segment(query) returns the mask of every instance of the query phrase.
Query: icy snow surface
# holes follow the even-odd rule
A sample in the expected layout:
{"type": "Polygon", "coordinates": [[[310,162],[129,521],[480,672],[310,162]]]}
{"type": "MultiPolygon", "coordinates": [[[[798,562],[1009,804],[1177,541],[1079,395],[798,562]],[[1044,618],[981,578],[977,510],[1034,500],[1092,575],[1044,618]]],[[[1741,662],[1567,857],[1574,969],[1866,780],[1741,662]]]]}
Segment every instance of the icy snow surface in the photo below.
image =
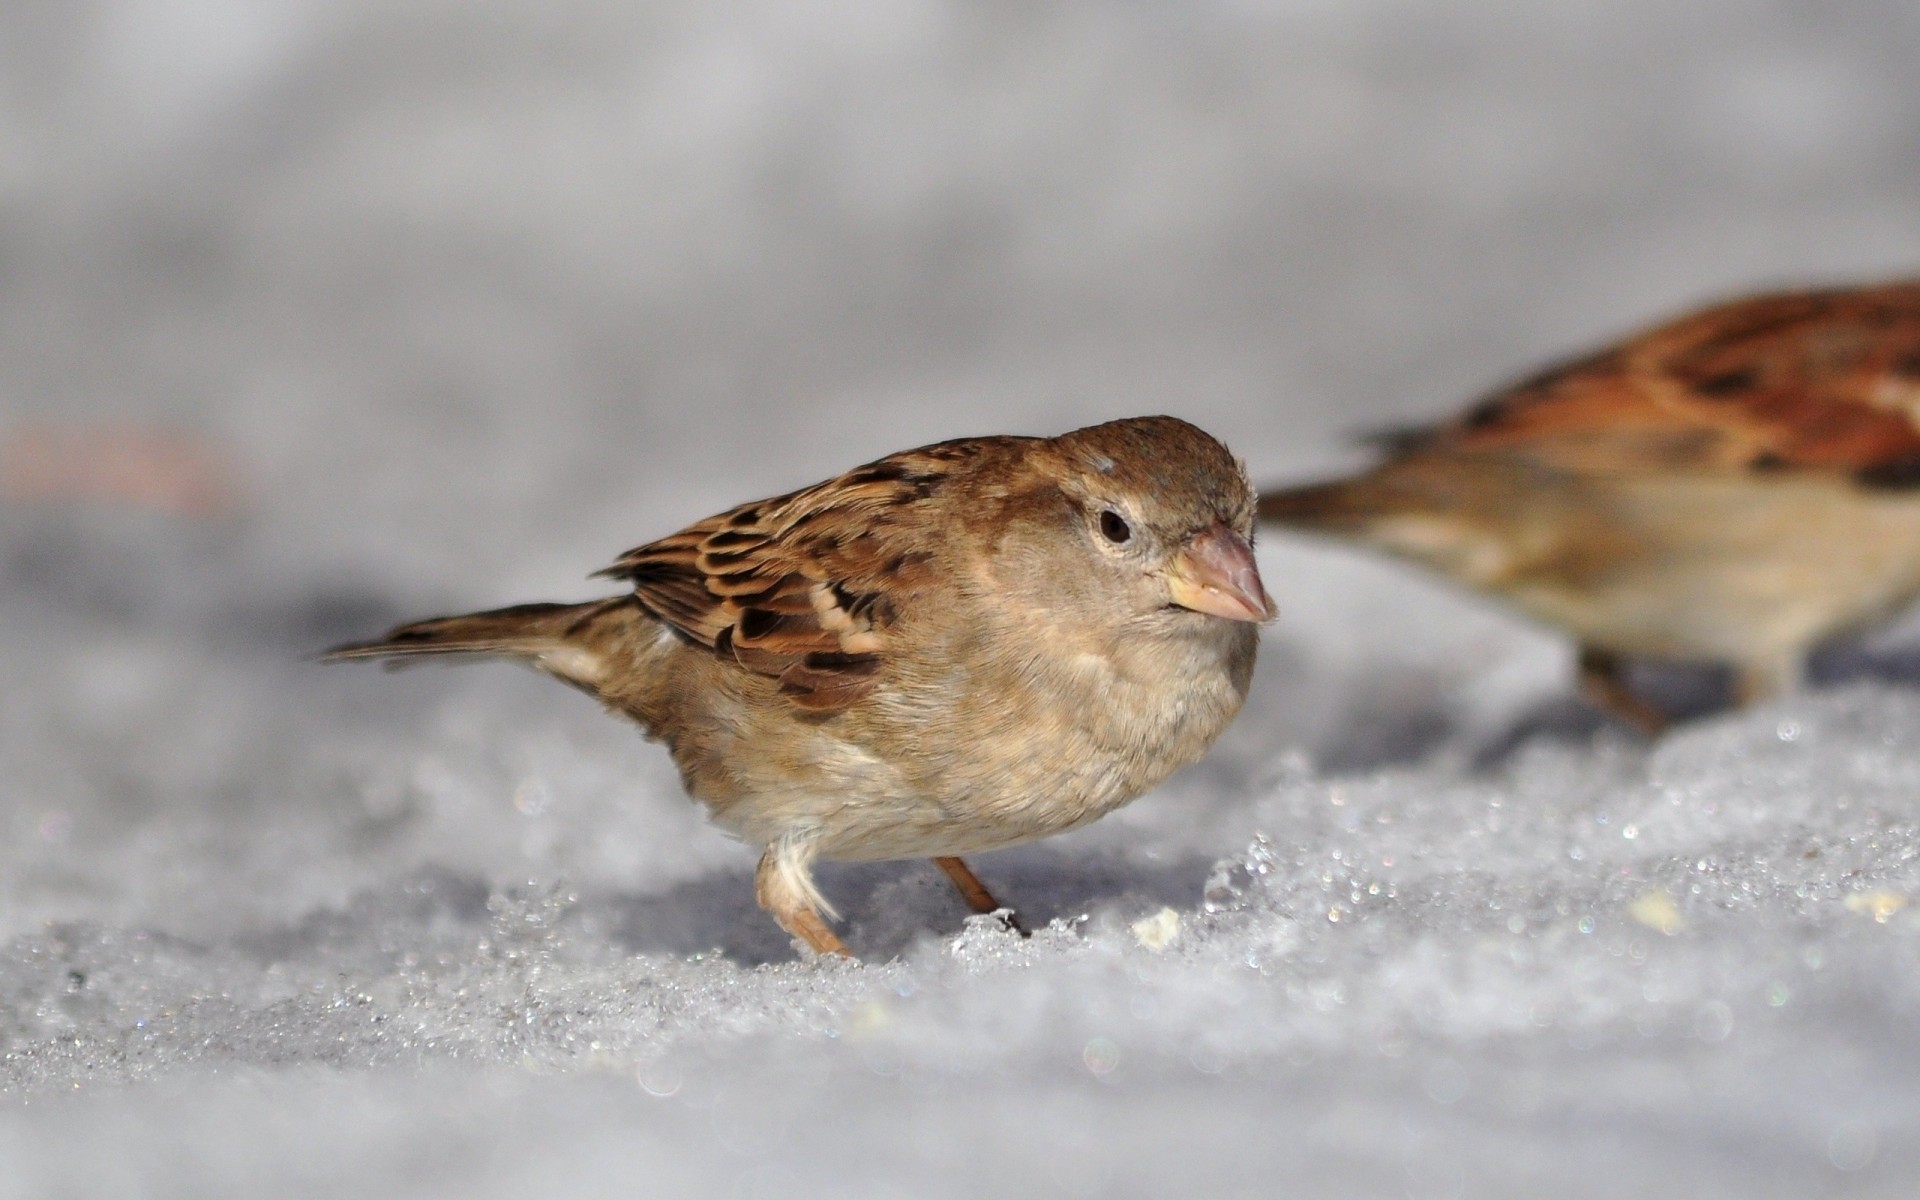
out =
{"type": "MultiPolygon", "coordinates": [[[[1649,747],[1572,703],[1562,642],[1402,571],[1338,549],[1268,537],[1261,560],[1284,617],[1267,635],[1254,702],[1210,759],[1096,828],[975,863],[1043,929],[1028,943],[962,910],[924,862],[826,869],[861,964],[802,962],[751,902],[751,852],[707,829],[658,750],[569,690],[507,667],[379,673],[303,662],[314,648],[434,611],[594,594],[581,577],[629,545],[898,447],[976,431],[1050,432],[1124,413],[1175,411],[1220,434],[1267,479],[1302,479],[1357,463],[1349,432],[1447,411],[1486,385],[1668,311],[1751,286],[1908,273],[1920,262],[1920,12],[1905,0],[1823,7],[1778,3],[904,3],[881,5],[98,0],[0,8],[0,452],[46,429],[160,430],[212,448],[230,496],[212,516],[15,491],[0,498],[0,1195],[81,1197],[536,1196],[1912,1196],[1920,1171],[1920,686],[1912,621],[1827,653],[1810,692],[1748,714],[1710,716],[1649,747]]],[[[1672,702],[1710,710],[1712,680],[1654,677],[1672,702]]]]}

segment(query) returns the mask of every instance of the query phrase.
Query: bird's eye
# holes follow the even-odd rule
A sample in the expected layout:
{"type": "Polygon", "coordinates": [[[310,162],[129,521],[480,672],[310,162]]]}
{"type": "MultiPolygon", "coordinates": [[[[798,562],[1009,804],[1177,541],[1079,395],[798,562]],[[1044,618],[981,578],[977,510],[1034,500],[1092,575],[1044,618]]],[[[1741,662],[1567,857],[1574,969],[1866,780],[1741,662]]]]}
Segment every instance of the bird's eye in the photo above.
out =
{"type": "Polygon", "coordinates": [[[1100,529],[1105,538],[1115,544],[1124,544],[1132,538],[1132,531],[1128,523],[1116,512],[1110,509],[1102,512],[1100,519],[1100,529]]]}

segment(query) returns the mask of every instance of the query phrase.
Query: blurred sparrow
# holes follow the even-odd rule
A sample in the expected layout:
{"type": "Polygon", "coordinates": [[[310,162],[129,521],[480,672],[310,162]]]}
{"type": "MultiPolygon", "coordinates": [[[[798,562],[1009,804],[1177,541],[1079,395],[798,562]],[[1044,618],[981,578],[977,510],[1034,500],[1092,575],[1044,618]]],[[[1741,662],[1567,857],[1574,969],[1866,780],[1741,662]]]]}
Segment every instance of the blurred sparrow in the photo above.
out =
{"type": "Polygon", "coordinates": [[[977,912],[1001,907],[958,856],[1017,844],[1091,823],[1200,757],[1243,704],[1262,622],[1273,615],[1251,552],[1254,495],[1243,468],[1212,436],[1171,417],[1116,420],[1049,439],[985,436],[899,452],[802,491],[741,506],[627,553],[601,574],[632,582],[632,593],[580,604],[536,604],[406,624],[380,640],[333,649],[330,659],[469,654],[513,656],[590,693],[668,745],[687,788],[724,828],[765,849],[756,874],[757,899],[782,927],[818,952],[846,953],[809,871],[814,859],[934,858],[977,912]]]}
{"type": "Polygon", "coordinates": [[[1389,456],[1379,467],[1350,480],[1266,493],[1258,506],[1262,520],[1343,536],[1410,558],[1575,634],[1584,689],[1602,706],[1652,733],[1664,716],[1624,687],[1624,657],[1726,664],[1736,672],[1736,698],[1746,703],[1795,686],[1813,644],[1897,611],[1920,589],[1920,282],[1767,295],[1704,309],[1497,392],[1448,425],[1385,438],[1389,456]]]}

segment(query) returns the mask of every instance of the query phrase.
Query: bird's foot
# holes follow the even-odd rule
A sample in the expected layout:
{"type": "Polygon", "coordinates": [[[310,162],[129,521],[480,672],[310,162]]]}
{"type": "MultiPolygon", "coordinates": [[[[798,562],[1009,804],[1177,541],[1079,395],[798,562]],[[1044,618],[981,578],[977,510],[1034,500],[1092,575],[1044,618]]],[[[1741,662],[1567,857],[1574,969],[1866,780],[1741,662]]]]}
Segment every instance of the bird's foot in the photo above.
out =
{"type": "Polygon", "coordinates": [[[1024,937],[1032,937],[1030,932],[1015,910],[1000,903],[965,863],[958,857],[933,857],[933,862],[945,873],[963,899],[974,912],[983,915],[998,915],[1006,927],[1024,937]]]}

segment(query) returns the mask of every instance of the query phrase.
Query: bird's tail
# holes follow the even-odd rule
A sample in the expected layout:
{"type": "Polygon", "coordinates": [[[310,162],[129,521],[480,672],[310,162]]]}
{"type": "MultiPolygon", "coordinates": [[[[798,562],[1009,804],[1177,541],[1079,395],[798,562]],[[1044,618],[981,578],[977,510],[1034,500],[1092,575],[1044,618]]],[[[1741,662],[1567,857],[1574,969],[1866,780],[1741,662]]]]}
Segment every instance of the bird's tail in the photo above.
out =
{"type": "Polygon", "coordinates": [[[1364,476],[1358,479],[1263,491],[1258,499],[1257,516],[1260,521],[1311,531],[1346,532],[1361,528],[1372,520],[1389,514],[1405,504],[1406,498],[1364,476]]]}
{"type": "Polygon", "coordinates": [[[406,660],[428,656],[503,656],[523,659],[564,680],[597,692],[616,664],[611,661],[624,641],[619,635],[647,619],[630,595],[577,604],[535,603],[470,614],[429,619],[399,626],[378,639],[333,647],[320,656],[323,661],[388,660],[388,666],[406,665],[406,660]]]}

